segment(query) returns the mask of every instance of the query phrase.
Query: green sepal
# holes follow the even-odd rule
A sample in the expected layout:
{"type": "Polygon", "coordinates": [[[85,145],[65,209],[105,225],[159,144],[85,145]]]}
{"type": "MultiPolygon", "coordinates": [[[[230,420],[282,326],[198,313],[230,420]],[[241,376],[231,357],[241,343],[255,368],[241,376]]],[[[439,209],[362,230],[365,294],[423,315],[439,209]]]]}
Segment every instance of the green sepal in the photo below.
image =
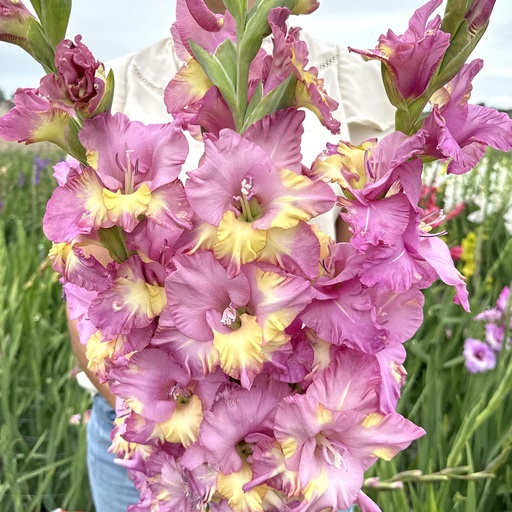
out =
{"type": "Polygon", "coordinates": [[[31,4],[33,7],[39,19],[43,18],[42,17],[42,9],[41,0],[31,0],[31,4]]]}
{"type": "Polygon", "coordinates": [[[56,71],[54,60],[55,58],[55,54],[54,49],[48,40],[44,32],[43,28],[38,21],[34,19],[30,25],[27,34],[27,38],[30,42],[30,46],[26,50],[33,58],[41,64],[46,73],[55,73],[56,71]]]}
{"type": "Polygon", "coordinates": [[[228,75],[232,84],[236,84],[237,76],[237,69],[236,65],[237,61],[237,51],[235,45],[231,39],[227,38],[217,48],[215,54],[216,57],[220,62],[224,69],[228,75]]]}
{"type": "Polygon", "coordinates": [[[41,23],[49,41],[54,48],[65,38],[67,28],[71,11],[71,0],[39,0],[39,4],[40,14],[38,13],[41,23]]]}
{"type": "Polygon", "coordinates": [[[290,75],[287,79],[265,96],[261,100],[259,103],[245,119],[241,132],[243,133],[253,124],[268,115],[272,114],[278,110],[292,106],[294,102],[296,79],[295,75],[290,75]]]}
{"type": "Polygon", "coordinates": [[[444,57],[440,67],[431,82],[431,92],[433,93],[454,78],[466,61],[482,37],[488,25],[485,25],[474,37],[468,32],[466,20],[464,20],[448,49],[444,57]]]}
{"type": "Polygon", "coordinates": [[[132,253],[128,251],[126,247],[124,234],[117,225],[110,228],[98,228],[98,236],[102,244],[109,252],[112,259],[118,263],[122,263],[128,259],[132,253]]]}
{"type": "Polygon", "coordinates": [[[263,39],[270,34],[270,28],[268,22],[268,14],[273,8],[280,7],[287,7],[291,11],[296,4],[298,0],[258,0],[253,6],[247,15],[246,27],[242,38],[240,42],[240,54],[249,61],[252,61],[261,46],[263,39]]]}
{"type": "Polygon", "coordinates": [[[443,17],[441,28],[443,32],[451,34],[452,38],[459,29],[460,25],[472,3],[472,0],[448,0],[443,17]]]}
{"type": "Polygon", "coordinates": [[[114,75],[112,70],[110,70],[107,76],[105,83],[104,95],[99,104],[93,115],[99,114],[111,109],[114,93],[115,84],[114,75]]]}
{"type": "Polygon", "coordinates": [[[71,117],[70,121],[65,130],[64,136],[65,144],[62,145],[58,144],[61,148],[75,158],[80,162],[85,165],[87,165],[86,150],[79,141],[78,134],[81,128],[81,123],[77,120],[71,117]]]}
{"type": "Polygon", "coordinates": [[[193,53],[205,73],[212,83],[217,86],[226,101],[233,112],[236,112],[237,105],[236,86],[236,77],[233,81],[233,66],[236,66],[236,52],[230,63],[223,63],[219,58],[219,54],[224,61],[230,51],[228,47],[230,44],[234,46],[231,40],[226,40],[218,47],[215,56],[209,53],[189,38],[188,42],[193,53]],[[226,47],[221,49],[222,45],[226,47]]]}

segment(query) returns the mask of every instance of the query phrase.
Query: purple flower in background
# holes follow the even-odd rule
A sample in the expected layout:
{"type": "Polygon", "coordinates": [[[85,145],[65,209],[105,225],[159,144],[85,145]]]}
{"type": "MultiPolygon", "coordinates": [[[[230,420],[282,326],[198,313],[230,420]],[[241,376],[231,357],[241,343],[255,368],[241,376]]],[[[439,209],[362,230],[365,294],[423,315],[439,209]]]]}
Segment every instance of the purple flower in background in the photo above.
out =
{"type": "Polygon", "coordinates": [[[23,188],[24,187],[26,183],[26,179],[25,174],[22,170],[19,175],[18,183],[17,184],[19,188],[23,188]]]}
{"type": "Polygon", "coordinates": [[[496,353],[485,343],[477,339],[467,338],[465,341],[463,354],[465,358],[465,365],[467,370],[471,373],[476,373],[485,372],[493,369],[496,365],[496,353]]]}
{"type": "Polygon", "coordinates": [[[49,159],[40,158],[40,157],[36,155],[33,160],[34,170],[34,174],[33,179],[35,186],[39,185],[41,178],[41,173],[48,167],[50,163],[49,159]]]}
{"type": "Polygon", "coordinates": [[[501,350],[503,341],[505,334],[505,325],[501,324],[488,323],[485,325],[486,337],[486,341],[492,349],[498,352],[501,350]]]}

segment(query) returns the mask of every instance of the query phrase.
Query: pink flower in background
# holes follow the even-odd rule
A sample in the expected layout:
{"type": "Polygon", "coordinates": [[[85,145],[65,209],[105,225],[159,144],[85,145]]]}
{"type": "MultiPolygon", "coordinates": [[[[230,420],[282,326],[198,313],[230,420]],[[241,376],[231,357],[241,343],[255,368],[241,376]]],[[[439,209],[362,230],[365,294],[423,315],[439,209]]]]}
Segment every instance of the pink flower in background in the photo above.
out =
{"type": "Polygon", "coordinates": [[[510,287],[507,286],[502,289],[496,303],[497,308],[503,312],[505,313],[506,312],[506,308],[509,300],[510,294],[510,287]]]}
{"type": "Polygon", "coordinates": [[[467,338],[464,344],[464,349],[463,354],[465,358],[465,365],[468,371],[472,373],[479,373],[491,370],[496,366],[496,354],[492,348],[487,344],[477,339],[471,338],[467,338]]]}

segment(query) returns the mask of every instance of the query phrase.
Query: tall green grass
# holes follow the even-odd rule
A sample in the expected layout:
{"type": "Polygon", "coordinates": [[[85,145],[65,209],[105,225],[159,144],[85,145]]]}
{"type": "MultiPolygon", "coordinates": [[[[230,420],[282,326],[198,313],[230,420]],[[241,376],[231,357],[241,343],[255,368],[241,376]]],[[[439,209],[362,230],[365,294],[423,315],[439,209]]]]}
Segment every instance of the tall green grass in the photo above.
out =
{"type": "MultiPolygon", "coordinates": [[[[85,469],[85,431],[83,427],[69,425],[71,414],[84,412],[88,406],[88,397],[77,385],[71,374],[74,364],[67,333],[64,307],[58,278],[48,264],[47,255],[49,244],[42,233],[41,223],[45,205],[54,186],[50,171],[43,172],[38,183],[32,155],[19,150],[5,152],[0,155],[0,198],[2,205],[0,216],[0,380],[1,384],[0,413],[0,511],[44,511],[60,507],[70,510],[87,510],[90,502],[85,469]]],[[[55,163],[60,155],[52,153],[47,156],[55,163]]]]}

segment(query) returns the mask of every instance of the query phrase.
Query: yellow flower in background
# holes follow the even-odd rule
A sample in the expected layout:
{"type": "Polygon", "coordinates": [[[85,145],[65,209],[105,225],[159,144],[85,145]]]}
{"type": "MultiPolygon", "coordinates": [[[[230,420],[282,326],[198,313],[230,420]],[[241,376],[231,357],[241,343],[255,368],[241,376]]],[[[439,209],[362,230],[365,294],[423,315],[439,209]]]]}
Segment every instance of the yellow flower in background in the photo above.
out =
{"type": "Polygon", "coordinates": [[[475,272],[476,268],[475,257],[475,253],[477,238],[476,233],[472,231],[462,240],[461,245],[462,249],[461,260],[464,264],[462,269],[462,273],[467,277],[471,277],[475,272]]]}

